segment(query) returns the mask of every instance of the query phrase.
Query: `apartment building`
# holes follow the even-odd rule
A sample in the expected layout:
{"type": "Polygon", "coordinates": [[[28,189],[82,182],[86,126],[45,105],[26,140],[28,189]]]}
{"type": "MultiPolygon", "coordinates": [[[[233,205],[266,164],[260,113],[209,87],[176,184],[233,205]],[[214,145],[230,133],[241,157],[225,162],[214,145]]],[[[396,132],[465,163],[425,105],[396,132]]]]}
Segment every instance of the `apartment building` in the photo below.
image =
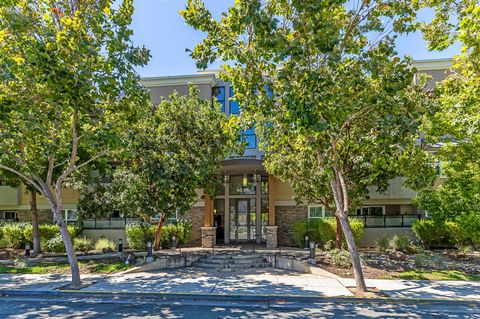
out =
{"type": "MultiPolygon", "coordinates": [[[[294,245],[292,233],[292,226],[295,221],[326,217],[333,214],[320,205],[312,203],[295,203],[293,190],[289,184],[267,173],[263,166],[262,153],[258,147],[258,139],[253,129],[242,131],[242,139],[246,142],[247,146],[243,154],[225,159],[221,164],[222,185],[212,199],[200,190],[197,202],[189,212],[185,212],[184,217],[193,222],[190,244],[209,247],[213,245],[251,242],[264,243],[269,247],[286,246],[294,245]]],[[[386,193],[377,193],[372,186],[369,199],[351,213],[364,221],[365,232],[361,244],[370,246],[378,238],[396,233],[407,233],[411,231],[411,225],[417,220],[424,217],[423,213],[411,203],[416,192],[405,187],[400,176],[390,181],[390,186],[386,193]]],[[[231,99],[234,94],[234,88],[219,78],[218,72],[203,71],[193,75],[144,78],[141,82],[150,92],[152,102],[156,103],[176,90],[180,95],[188,93],[188,86],[191,84],[199,87],[199,97],[209,100],[216,98],[228,116],[238,115],[241,111],[240,105],[231,99]]],[[[12,188],[0,183],[0,220],[11,221],[29,221],[29,196],[25,191],[25,187],[12,188]]],[[[119,211],[114,211],[108,220],[87,220],[83,222],[84,234],[95,239],[102,235],[114,240],[121,239],[126,240],[124,228],[127,221],[119,211]]],[[[433,88],[435,83],[445,78],[447,69],[451,66],[451,60],[427,60],[414,62],[419,73],[427,73],[433,77],[427,88],[433,88]]],[[[66,190],[64,194],[65,218],[69,221],[76,221],[76,204],[79,194],[73,190],[66,190]]],[[[38,202],[42,222],[52,222],[53,218],[46,200],[39,198],[38,202]]]]}

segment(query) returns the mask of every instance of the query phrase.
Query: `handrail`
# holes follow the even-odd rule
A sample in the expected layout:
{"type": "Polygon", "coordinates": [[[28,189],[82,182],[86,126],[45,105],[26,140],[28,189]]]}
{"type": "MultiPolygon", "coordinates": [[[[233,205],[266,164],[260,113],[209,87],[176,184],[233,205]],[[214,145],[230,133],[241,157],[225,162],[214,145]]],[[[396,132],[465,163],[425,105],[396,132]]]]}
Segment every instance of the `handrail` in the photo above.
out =
{"type": "Polygon", "coordinates": [[[399,215],[391,215],[371,216],[367,215],[359,216],[350,216],[353,217],[357,217],[362,219],[364,224],[364,228],[378,228],[399,227],[403,228],[407,227],[411,227],[414,221],[413,219],[417,220],[421,220],[423,218],[422,214],[403,214],[399,215]],[[398,221],[398,224],[389,224],[386,222],[392,222],[394,221],[398,221]],[[375,221],[374,226],[368,223],[369,219],[371,221],[375,221]],[[410,218],[411,223],[406,223],[407,219],[410,218]],[[380,221],[380,223],[377,222],[380,221]]]}

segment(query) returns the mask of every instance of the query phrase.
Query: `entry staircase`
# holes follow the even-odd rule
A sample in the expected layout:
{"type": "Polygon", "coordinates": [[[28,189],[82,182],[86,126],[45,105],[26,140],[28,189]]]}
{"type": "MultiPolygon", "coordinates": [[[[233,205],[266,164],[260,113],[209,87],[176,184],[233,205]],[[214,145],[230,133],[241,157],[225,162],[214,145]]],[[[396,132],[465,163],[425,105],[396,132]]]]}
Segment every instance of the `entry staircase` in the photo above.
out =
{"type": "Polygon", "coordinates": [[[227,252],[223,253],[210,254],[200,258],[194,262],[193,266],[195,267],[222,270],[235,270],[255,268],[263,268],[272,267],[271,263],[268,262],[265,257],[261,256],[260,254],[248,253],[240,253],[227,252]]]}

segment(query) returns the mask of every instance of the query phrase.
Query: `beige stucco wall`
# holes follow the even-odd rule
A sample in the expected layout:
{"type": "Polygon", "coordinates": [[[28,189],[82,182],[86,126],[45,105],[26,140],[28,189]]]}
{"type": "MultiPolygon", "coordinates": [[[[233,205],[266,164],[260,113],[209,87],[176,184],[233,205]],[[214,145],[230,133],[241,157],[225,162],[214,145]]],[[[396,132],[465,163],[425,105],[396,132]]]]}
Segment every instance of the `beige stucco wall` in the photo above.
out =
{"type": "Polygon", "coordinates": [[[362,246],[367,246],[371,247],[375,246],[375,241],[381,238],[385,237],[390,238],[397,234],[405,234],[413,236],[413,232],[412,232],[411,228],[365,228],[364,233],[359,245],[362,246]]]}
{"type": "Polygon", "coordinates": [[[0,186],[0,210],[16,209],[17,208],[18,200],[18,196],[17,189],[15,188],[10,187],[6,186],[0,186]]]}

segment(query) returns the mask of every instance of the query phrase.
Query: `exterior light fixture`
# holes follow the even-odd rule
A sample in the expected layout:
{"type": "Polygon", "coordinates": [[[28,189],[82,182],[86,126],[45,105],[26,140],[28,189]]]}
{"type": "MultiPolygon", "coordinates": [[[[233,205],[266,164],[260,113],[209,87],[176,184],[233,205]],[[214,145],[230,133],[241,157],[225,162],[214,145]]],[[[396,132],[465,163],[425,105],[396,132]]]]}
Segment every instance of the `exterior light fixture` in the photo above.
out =
{"type": "Polygon", "coordinates": [[[245,174],[244,173],[242,180],[242,185],[243,187],[247,187],[248,185],[248,176],[245,174]]]}
{"type": "Polygon", "coordinates": [[[123,252],[123,241],[122,239],[118,239],[118,252],[121,253],[123,252]]]}
{"type": "Polygon", "coordinates": [[[153,257],[153,253],[152,244],[149,240],[149,242],[147,242],[147,257],[153,257]]]}
{"type": "Polygon", "coordinates": [[[176,249],[177,243],[177,239],[175,235],[173,235],[172,238],[172,248],[175,249],[176,249]]]}
{"type": "Polygon", "coordinates": [[[24,255],[27,257],[31,256],[30,255],[30,244],[28,243],[26,243],[25,248],[24,255]]]}

